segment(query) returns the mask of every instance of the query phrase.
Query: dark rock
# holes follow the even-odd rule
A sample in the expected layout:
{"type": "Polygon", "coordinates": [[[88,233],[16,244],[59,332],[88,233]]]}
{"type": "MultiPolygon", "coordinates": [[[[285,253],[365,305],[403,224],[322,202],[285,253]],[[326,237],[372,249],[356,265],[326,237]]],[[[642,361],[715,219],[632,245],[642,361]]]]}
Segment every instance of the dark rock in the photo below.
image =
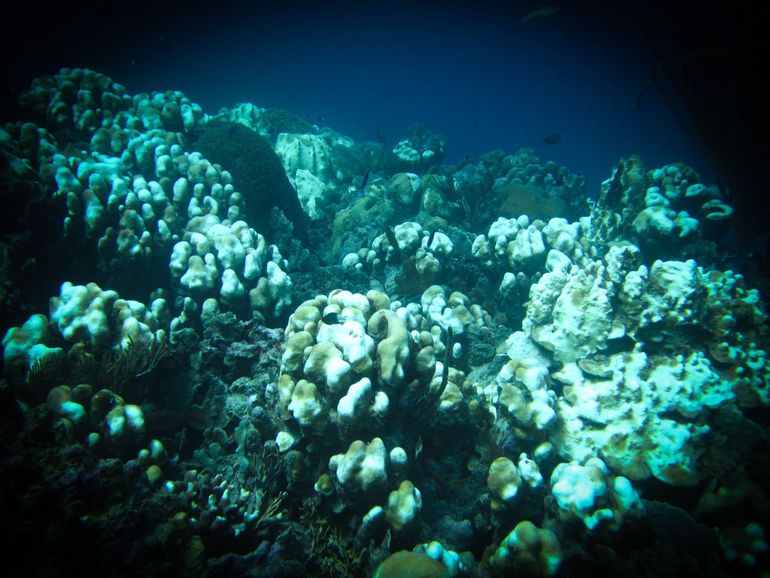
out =
{"type": "Polygon", "coordinates": [[[224,121],[211,121],[203,126],[194,138],[192,149],[201,152],[209,161],[219,164],[232,175],[235,189],[243,195],[245,202],[243,217],[260,233],[271,239],[270,218],[271,210],[276,206],[294,224],[294,236],[301,240],[306,240],[308,223],[307,218],[300,205],[296,192],[291,185],[279,159],[268,142],[256,132],[241,124],[224,121]]]}

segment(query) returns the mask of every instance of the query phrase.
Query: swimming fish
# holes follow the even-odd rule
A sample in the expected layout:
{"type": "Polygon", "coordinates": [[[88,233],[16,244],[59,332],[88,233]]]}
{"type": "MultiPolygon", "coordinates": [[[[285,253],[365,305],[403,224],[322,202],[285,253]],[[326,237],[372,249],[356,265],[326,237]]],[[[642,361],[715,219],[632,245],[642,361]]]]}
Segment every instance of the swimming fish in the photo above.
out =
{"type": "Polygon", "coordinates": [[[432,231],[431,231],[426,244],[426,247],[429,251],[435,235],[435,233],[437,231],[434,230],[432,231]]]}
{"type": "Polygon", "coordinates": [[[555,133],[552,133],[542,139],[542,142],[548,145],[553,145],[558,144],[562,140],[560,135],[555,133]]]}
{"type": "Polygon", "coordinates": [[[322,317],[322,322],[327,325],[334,325],[340,323],[339,314],[336,312],[330,312],[322,317]]]}
{"type": "Polygon", "coordinates": [[[454,341],[453,329],[450,325],[447,329],[447,341],[446,345],[444,363],[440,388],[437,398],[439,400],[444,391],[448,382],[448,378],[452,353],[453,353],[454,341]]]}
{"type": "Polygon", "coordinates": [[[554,15],[561,11],[562,7],[558,5],[545,5],[537,9],[536,9],[529,13],[520,20],[520,24],[525,24],[535,20],[546,18],[554,15]]]}
{"type": "Polygon", "coordinates": [[[400,254],[400,247],[396,238],[393,226],[385,226],[385,235],[394,251],[396,256],[400,254]]]}
{"type": "Polygon", "coordinates": [[[367,169],[362,179],[361,185],[360,187],[362,191],[365,189],[369,181],[370,175],[370,171],[371,170],[367,169]]]}

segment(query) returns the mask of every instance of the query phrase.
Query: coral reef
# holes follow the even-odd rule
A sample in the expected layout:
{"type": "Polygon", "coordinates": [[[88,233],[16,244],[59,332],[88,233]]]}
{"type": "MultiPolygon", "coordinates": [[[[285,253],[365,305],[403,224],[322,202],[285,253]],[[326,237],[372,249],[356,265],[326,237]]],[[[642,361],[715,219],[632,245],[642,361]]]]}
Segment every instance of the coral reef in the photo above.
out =
{"type": "Polygon", "coordinates": [[[487,576],[678,575],[701,576],[760,575],[768,560],[770,344],[766,305],[758,288],[739,272],[717,240],[735,215],[718,190],[680,162],[649,170],[635,155],[622,159],[591,200],[582,177],[525,149],[442,165],[447,140],[416,124],[395,147],[356,140],[283,111],[244,103],[210,116],[178,90],[134,95],[104,75],[85,69],[65,69],[35,81],[19,100],[19,114],[0,129],[4,198],[0,302],[6,306],[0,388],[3,520],[12,549],[35,543],[40,556],[22,560],[31,573],[48,575],[75,552],[89,551],[85,574],[175,576],[487,576]],[[45,248],[27,240],[40,233],[45,248]]]}

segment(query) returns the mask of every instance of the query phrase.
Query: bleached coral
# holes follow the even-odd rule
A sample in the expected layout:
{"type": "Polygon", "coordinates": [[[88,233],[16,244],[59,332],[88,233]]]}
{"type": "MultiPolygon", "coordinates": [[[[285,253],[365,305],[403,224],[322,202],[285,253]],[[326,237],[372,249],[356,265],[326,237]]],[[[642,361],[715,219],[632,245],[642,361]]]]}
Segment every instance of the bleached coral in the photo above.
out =
{"type": "Polygon", "coordinates": [[[426,231],[419,223],[408,221],[394,226],[391,237],[387,232],[377,236],[372,242],[370,247],[364,247],[356,253],[349,253],[343,257],[342,263],[345,268],[355,268],[371,272],[379,273],[387,267],[397,267],[396,272],[401,278],[415,281],[426,287],[434,282],[441,273],[446,271],[455,245],[448,235],[440,231],[426,231]]]}
{"type": "Polygon", "coordinates": [[[602,183],[600,192],[592,207],[586,230],[593,244],[600,248],[595,257],[603,253],[604,248],[622,239],[638,244],[651,259],[675,257],[686,249],[688,254],[697,254],[709,257],[703,242],[723,232],[734,210],[722,197],[717,187],[704,185],[696,172],[682,163],[673,163],[648,171],[639,157],[634,156],[621,160],[611,177],[602,183]]]}
{"type": "Polygon", "coordinates": [[[522,481],[515,463],[506,457],[502,456],[497,458],[490,464],[487,479],[487,487],[490,492],[491,498],[491,506],[493,510],[500,510],[513,503],[518,494],[522,481]]]}
{"type": "Polygon", "coordinates": [[[62,357],[63,351],[61,347],[50,347],[48,344],[51,338],[48,319],[42,314],[34,314],[19,327],[12,327],[7,330],[2,341],[3,351],[3,361],[5,370],[10,374],[17,374],[25,376],[29,370],[37,364],[44,365],[62,357]]]}
{"type": "Polygon", "coordinates": [[[397,490],[392,491],[389,495],[386,511],[386,519],[391,528],[397,532],[402,532],[414,525],[419,514],[422,508],[422,499],[420,491],[408,480],[404,480],[400,484],[397,490]]]}
{"type": "Polygon", "coordinates": [[[120,346],[125,348],[131,343],[141,343],[148,344],[154,341],[165,341],[169,319],[169,309],[164,300],[156,300],[150,308],[137,301],[120,299],[115,291],[103,290],[94,282],[82,287],[65,281],[61,288],[60,295],[51,300],[51,324],[67,343],[84,343],[96,349],[120,346]]]}
{"type": "MultiPolygon", "coordinates": [[[[313,387],[322,386],[326,394],[323,404],[327,407],[337,407],[352,381],[362,379],[373,365],[375,356],[375,342],[367,332],[367,318],[371,316],[371,304],[365,296],[337,290],[328,296],[319,296],[300,305],[289,318],[286,332],[287,340],[282,360],[282,375],[279,382],[282,404],[287,407],[302,376],[312,380],[313,387]],[[325,324],[321,319],[324,312],[336,314],[340,323],[325,324]]],[[[361,393],[349,392],[358,399],[356,415],[361,416],[361,393]]],[[[342,405],[354,402],[349,397],[342,405]]],[[[348,419],[350,413],[342,412],[348,419]]]]}
{"type": "Polygon", "coordinates": [[[688,359],[660,359],[655,362],[642,353],[613,354],[602,364],[584,365],[594,376],[571,362],[553,376],[564,385],[564,398],[559,401],[560,426],[552,437],[562,456],[581,461],[593,455],[602,455],[609,466],[631,479],[644,479],[651,476],[673,485],[689,485],[697,480],[697,457],[701,453],[709,428],[696,418],[703,413],[734,398],[730,384],[720,379],[703,356],[695,354],[688,359]]]}
{"type": "Polygon", "coordinates": [[[325,216],[329,200],[326,196],[331,196],[336,185],[335,174],[331,161],[331,150],[329,144],[321,136],[313,134],[300,134],[280,133],[276,139],[275,150],[291,182],[296,189],[302,208],[311,219],[316,220],[325,216]]]}
{"type": "MultiPolygon", "coordinates": [[[[656,261],[649,269],[640,263],[639,249],[629,243],[611,246],[602,260],[578,266],[556,250],[550,251],[546,272],[532,287],[523,327],[526,336],[549,352],[547,357],[563,364],[560,370],[551,372],[549,377],[562,384],[564,395],[558,399],[544,397],[546,410],[559,416],[558,426],[548,435],[563,457],[580,461],[601,454],[612,468],[634,479],[655,478],[679,486],[698,482],[697,460],[708,440],[707,414],[728,403],[757,404],[767,399],[767,363],[758,342],[766,343],[765,314],[758,306],[757,294],[744,290],[741,278],[730,272],[707,272],[693,261],[656,261]],[[624,353],[602,354],[614,340],[631,337],[624,353]],[[742,317],[741,330],[736,330],[734,311],[742,317]]],[[[497,387],[484,389],[486,397],[504,411],[496,419],[511,417],[519,427],[533,427],[531,408],[546,390],[543,386],[533,389],[522,378],[536,370],[547,376],[550,361],[511,361],[499,372],[497,387]],[[506,376],[517,375],[516,382],[506,376]]],[[[525,358],[533,353],[520,338],[508,345],[525,358]]]]}
{"type": "Polygon", "coordinates": [[[570,361],[581,358],[603,349],[612,331],[612,306],[604,267],[598,263],[586,268],[573,267],[568,270],[564,267],[558,267],[544,274],[530,290],[530,300],[527,307],[527,316],[523,323],[523,329],[533,340],[553,352],[555,360],[570,361]]]}
{"type": "Polygon", "coordinates": [[[462,390],[464,373],[457,368],[445,366],[447,358],[453,363],[452,352],[461,353],[458,341],[448,351],[449,327],[456,327],[459,339],[471,324],[483,324],[489,317],[466,297],[454,294],[448,301],[440,286],[425,293],[422,305],[415,303],[403,306],[380,291],[370,290],[366,295],[337,289],[301,303],[288,319],[281,365],[281,374],[267,396],[273,400],[286,432],[279,436],[285,452],[302,438],[312,440],[314,458],[323,460],[338,439],[345,440],[357,435],[346,451],[328,457],[328,479],[317,479],[317,490],[338,509],[372,511],[377,506],[383,513],[366,515],[367,525],[382,517],[395,531],[406,531],[418,522],[421,494],[408,480],[412,461],[404,448],[389,442],[404,435],[404,419],[427,423],[466,409],[469,402],[462,390]],[[447,312],[437,316],[431,314],[431,304],[440,297],[447,312]],[[384,497],[385,487],[390,491],[389,502],[373,506],[373,501],[384,497]],[[367,444],[359,438],[363,431],[374,437],[367,444]],[[452,324],[445,326],[448,316],[452,316],[452,324]]]}
{"type": "Polygon", "coordinates": [[[405,322],[393,311],[381,309],[372,314],[367,323],[368,332],[372,335],[381,335],[385,326],[385,337],[380,340],[377,346],[377,355],[381,378],[384,383],[393,387],[400,385],[405,379],[405,368],[409,362],[411,353],[409,335],[405,322]]]}
{"type": "Polygon", "coordinates": [[[387,473],[386,469],[388,454],[382,438],[376,437],[367,443],[357,439],[352,442],[345,453],[333,455],[329,461],[329,469],[331,474],[349,500],[356,500],[375,496],[387,486],[387,473]]]}
{"type": "Polygon", "coordinates": [[[337,408],[335,424],[346,426],[369,417],[384,419],[388,414],[392,396],[398,396],[406,377],[418,363],[425,364],[418,372],[418,386],[427,392],[436,377],[436,361],[432,354],[434,342],[430,338],[427,345],[416,343],[407,325],[418,323],[405,311],[400,312],[392,310],[387,296],[372,290],[366,295],[337,290],[326,296],[319,296],[300,305],[288,319],[285,348],[282,358],[282,374],[278,384],[281,406],[287,410],[294,397],[294,390],[302,380],[306,380],[325,393],[318,403],[325,408],[337,408]],[[322,317],[328,315],[336,316],[335,321],[323,322],[322,317]],[[414,350],[425,352],[415,356],[414,350]]]}
{"type": "Polygon", "coordinates": [[[549,427],[554,421],[556,417],[556,405],[554,392],[548,389],[546,379],[548,374],[547,367],[535,358],[530,357],[522,359],[511,360],[501,369],[496,379],[500,407],[505,408],[507,414],[521,427],[532,428],[543,430],[549,427]]]}
{"type": "Polygon", "coordinates": [[[304,170],[324,181],[331,179],[334,175],[330,159],[330,147],[321,136],[310,134],[300,134],[282,133],[278,135],[275,147],[276,153],[281,160],[288,175],[295,176],[298,170],[304,170]]]}
{"type": "Polygon", "coordinates": [[[189,296],[200,304],[208,297],[219,297],[222,305],[238,314],[246,310],[255,310],[269,316],[279,316],[290,303],[292,283],[285,271],[287,265],[276,246],[267,244],[263,236],[242,221],[226,224],[214,216],[192,218],[186,229],[184,239],[175,244],[171,255],[170,268],[179,299],[189,296]]]}
{"type": "Polygon", "coordinates": [[[410,169],[416,170],[440,163],[444,156],[446,149],[446,138],[441,135],[431,133],[423,125],[415,124],[409,127],[409,136],[401,140],[393,147],[392,152],[399,164],[410,169]]]}
{"type": "Polygon", "coordinates": [[[538,576],[551,576],[557,573],[563,559],[563,554],[558,540],[555,534],[550,530],[536,527],[532,522],[525,520],[518,523],[514,529],[503,539],[490,560],[491,565],[495,568],[502,570],[507,570],[520,568],[530,574],[538,576]]]}
{"type": "MultiPolygon", "coordinates": [[[[222,307],[243,315],[254,309],[268,316],[278,316],[290,302],[291,281],[285,271],[286,265],[274,247],[267,247],[261,237],[240,218],[244,202],[241,194],[233,188],[231,175],[196,152],[187,152],[185,134],[207,119],[200,108],[178,91],[157,92],[132,96],[107,77],[82,69],[63,69],[58,75],[37,80],[24,98],[29,105],[46,111],[50,122],[57,127],[74,123],[90,143],[88,149],[67,156],[53,149],[44,157],[54,178],[47,184],[53,196],[65,196],[68,211],[63,225],[71,242],[79,243],[84,238],[97,245],[103,271],[134,271],[169,253],[179,309],[185,297],[194,296],[198,309],[206,298],[219,297],[222,307]]],[[[194,313],[189,306],[175,321],[176,328],[194,325],[194,313]]]]}
{"type": "Polygon", "coordinates": [[[642,509],[642,502],[630,482],[622,476],[611,476],[605,464],[599,458],[590,458],[583,466],[575,462],[558,464],[551,475],[551,491],[563,514],[581,520],[589,531],[596,531],[602,527],[617,530],[627,515],[638,514],[642,509]]]}
{"type": "Polygon", "coordinates": [[[586,225],[584,221],[569,223],[565,218],[557,217],[552,218],[546,223],[538,219],[532,220],[526,215],[522,215],[517,218],[499,218],[491,224],[486,235],[477,235],[472,244],[471,252],[475,259],[486,269],[492,272],[503,272],[503,278],[499,288],[501,295],[512,299],[525,298],[530,287],[543,272],[564,268],[560,263],[557,267],[555,261],[557,256],[566,263],[583,265],[588,262],[587,256],[591,251],[583,231],[586,225]]]}

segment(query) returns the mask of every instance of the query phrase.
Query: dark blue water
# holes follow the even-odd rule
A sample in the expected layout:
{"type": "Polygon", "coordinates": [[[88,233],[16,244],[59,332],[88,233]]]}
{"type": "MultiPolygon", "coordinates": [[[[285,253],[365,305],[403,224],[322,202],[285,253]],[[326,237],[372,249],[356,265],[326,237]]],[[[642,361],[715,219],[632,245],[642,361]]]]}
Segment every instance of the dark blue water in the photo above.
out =
{"type": "Polygon", "coordinates": [[[130,93],[169,89],[180,90],[211,114],[240,102],[287,109],[319,125],[327,125],[360,141],[383,135],[394,145],[415,121],[448,138],[448,163],[496,149],[512,152],[523,146],[533,147],[542,160],[553,160],[586,177],[593,193],[621,156],[638,153],[650,168],[681,160],[699,171],[707,182],[714,182],[710,162],[687,135],[660,92],[654,88],[637,94],[652,80],[655,48],[641,39],[639,25],[632,11],[599,9],[592,3],[565,5],[557,13],[521,24],[520,20],[542,4],[524,2],[504,10],[470,3],[453,7],[431,2],[415,7],[384,3],[317,3],[312,6],[292,4],[287,6],[154,8],[150,12],[137,10],[112,16],[113,28],[80,22],[79,16],[59,7],[64,24],[49,33],[69,38],[51,54],[50,73],[63,65],[93,68],[124,84],[130,93]],[[553,133],[561,137],[559,144],[547,145],[542,140],[553,133]]]}

